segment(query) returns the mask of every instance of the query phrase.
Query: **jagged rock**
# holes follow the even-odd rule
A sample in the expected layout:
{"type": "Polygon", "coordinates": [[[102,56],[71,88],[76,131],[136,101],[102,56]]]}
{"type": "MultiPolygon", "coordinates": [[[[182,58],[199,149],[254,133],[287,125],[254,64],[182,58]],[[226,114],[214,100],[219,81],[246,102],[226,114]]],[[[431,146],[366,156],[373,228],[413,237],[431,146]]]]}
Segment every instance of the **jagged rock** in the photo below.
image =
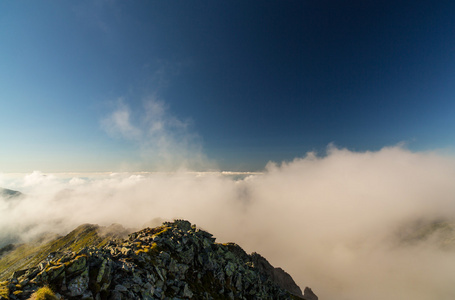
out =
{"type": "Polygon", "coordinates": [[[309,287],[306,287],[304,290],[304,292],[303,299],[308,300],[318,300],[318,298],[309,287]]]}
{"type": "MultiPolygon", "coordinates": [[[[128,239],[107,242],[103,247],[86,247],[77,252],[56,252],[46,258],[40,266],[16,273],[3,290],[13,299],[24,300],[40,286],[49,285],[65,299],[123,300],[128,299],[283,299],[302,299],[313,300],[318,298],[308,287],[303,297],[300,289],[286,272],[269,264],[265,258],[255,253],[249,255],[239,246],[233,243],[217,244],[211,234],[198,228],[186,220],[176,220],[155,228],[147,228],[129,235],[128,239]]],[[[89,227],[85,232],[91,232],[89,227]]]]}
{"type": "Polygon", "coordinates": [[[88,287],[89,279],[89,273],[87,268],[81,275],[75,278],[68,284],[69,296],[79,296],[85,294],[88,287]]]}
{"type": "Polygon", "coordinates": [[[72,261],[70,265],[67,269],[67,272],[70,273],[76,273],[83,270],[85,268],[86,264],[86,257],[84,256],[78,256],[77,258],[72,261]]]}
{"type": "Polygon", "coordinates": [[[263,257],[257,253],[252,253],[251,257],[255,267],[256,267],[262,272],[266,274],[271,277],[273,281],[277,283],[283,289],[287,290],[293,294],[298,296],[302,296],[302,292],[300,288],[296,285],[294,281],[290,275],[280,268],[275,268],[263,257]]]}
{"type": "Polygon", "coordinates": [[[54,280],[63,275],[64,269],[65,271],[65,267],[64,265],[61,265],[57,266],[49,268],[48,272],[49,274],[49,280],[54,280]]]}

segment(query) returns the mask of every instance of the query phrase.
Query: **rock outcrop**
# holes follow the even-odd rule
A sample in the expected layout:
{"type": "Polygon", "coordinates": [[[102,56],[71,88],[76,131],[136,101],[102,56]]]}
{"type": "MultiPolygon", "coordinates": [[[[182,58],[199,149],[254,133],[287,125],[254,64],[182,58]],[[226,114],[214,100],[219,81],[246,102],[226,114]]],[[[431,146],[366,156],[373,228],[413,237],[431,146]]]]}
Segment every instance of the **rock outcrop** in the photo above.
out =
{"type": "Polygon", "coordinates": [[[310,299],[318,299],[307,287],[304,296],[289,274],[270,265],[265,258],[256,253],[249,255],[238,245],[231,243],[223,244],[215,243],[215,238],[209,233],[184,220],[176,220],[155,228],[147,228],[129,235],[128,240],[111,240],[101,247],[85,247],[76,252],[72,251],[54,251],[36,266],[15,272],[10,279],[0,284],[0,299],[9,299],[14,300],[27,299],[41,287],[48,286],[56,293],[57,299],[91,299],[95,300],[146,299],[310,299]]]}
{"type": "Polygon", "coordinates": [[[318,300],[318,298],[314,293],[311,288],[306,287],[304,291],[303,299],[308,300],[318,300]]]}

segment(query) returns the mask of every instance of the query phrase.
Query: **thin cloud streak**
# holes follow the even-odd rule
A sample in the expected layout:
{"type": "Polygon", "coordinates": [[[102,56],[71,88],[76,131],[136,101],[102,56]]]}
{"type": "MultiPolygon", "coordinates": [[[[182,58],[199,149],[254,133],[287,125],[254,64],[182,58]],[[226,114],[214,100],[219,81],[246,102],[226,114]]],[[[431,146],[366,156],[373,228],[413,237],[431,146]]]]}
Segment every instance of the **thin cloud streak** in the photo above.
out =
{"type": "Polygon", "coordinates": [[[156,97],[150,97],[143,102],[143,111],[133,114],[123,99],[119,100],[114,111],[101,121],[101,126],[111,137],[122,139],[135,145],[141,159],[142,168],[164,171],[183,169],[201,170],[216,169],[216,165],[213,161],[209,160],[203,151],[202,141],[199,135],[191,130],[191,121],[179,119],[169,112],[168,108],[164,102],[156,99],[156,97]]]}
{"type": "Polygon", "coordinates": [[[101,125],[104,130],[111,136],[117,138],[122,138],[130,140],[138,140],[141,138],[142,134],[141,130],[135,127],[131,122],[131,112],[128,106],[120,99],[118,102],[116,110],[110,115],[101,121],[101,125]]]}

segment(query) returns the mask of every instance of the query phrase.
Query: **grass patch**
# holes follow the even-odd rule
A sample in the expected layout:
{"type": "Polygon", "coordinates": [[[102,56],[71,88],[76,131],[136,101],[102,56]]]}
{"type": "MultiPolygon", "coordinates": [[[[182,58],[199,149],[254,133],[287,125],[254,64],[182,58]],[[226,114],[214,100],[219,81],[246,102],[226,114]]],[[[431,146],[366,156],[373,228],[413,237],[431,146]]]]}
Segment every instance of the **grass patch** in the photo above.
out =
{"type": "Polygon", "coordinates": [[[9,299],[9,293],[8,282],[6,281],[2,282],[0,282],[0,299],[2,298],[9,299]]]}
{"type": "Polygon", "coordinates": [[[135,251],[135,255],[139,255],[143,253],[147,254],[148,256],[152,258],[158,255],[162,249],[157,243],[153,242],[150,246],[148,245],[147,245],[142,248],[135,251]]]}
{"type": "Polygon", "coordinates": [[[39,289],[34,293],[33,293],[29,299],[30,300],[56,300],[58,299],[55,295],[53,291],[47,286],[44,286],[39,289]]]}
{"type": "Polygon", "coordinates": [[[157,236],[161,235],[165,233],[172,228],[168,226],[162,225],[163,226],[156,227],[149,230],[148,234],[154,235],[157,236]]]}

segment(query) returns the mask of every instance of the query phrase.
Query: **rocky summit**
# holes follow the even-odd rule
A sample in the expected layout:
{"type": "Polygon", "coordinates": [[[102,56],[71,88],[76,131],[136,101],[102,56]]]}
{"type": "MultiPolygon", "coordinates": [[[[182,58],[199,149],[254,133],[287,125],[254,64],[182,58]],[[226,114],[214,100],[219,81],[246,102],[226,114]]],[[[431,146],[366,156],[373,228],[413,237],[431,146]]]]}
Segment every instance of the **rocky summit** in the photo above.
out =
{"type": "MultiPolygon", "coordinates": [[[[318,300],[317,296],[307,287],[304,295],[289,274],[279,268],[275,268],[263,257],[256,253],[249,255],[239,246],[233,243],[220,244],[215,242],[215,238],[209,233],[184,220],[175,220],[154,228],[148,228],[129,234],[128,239],[92,239],[95,243],[71,252],[70,243],[54,242],[50,245],[62,245],[59,249],[48,254],[38,264],[16,271],[5,281],[0,283],[0,299],[88,299],[98,300],[105,299],[115,300],[128,299],[297,299],[318,300]]],[[[93,225],[84,225],[83,230],[76,228],[76,232],[93,232],[93,225]]],[[[73,242],[84,240],[84,236],[78,236],[73,242]]],[[[17,260],[23,264],[25,258],[17,260]]],[[[7,254],[4,254],[3,260],[7,259],[7,254]]]]}

